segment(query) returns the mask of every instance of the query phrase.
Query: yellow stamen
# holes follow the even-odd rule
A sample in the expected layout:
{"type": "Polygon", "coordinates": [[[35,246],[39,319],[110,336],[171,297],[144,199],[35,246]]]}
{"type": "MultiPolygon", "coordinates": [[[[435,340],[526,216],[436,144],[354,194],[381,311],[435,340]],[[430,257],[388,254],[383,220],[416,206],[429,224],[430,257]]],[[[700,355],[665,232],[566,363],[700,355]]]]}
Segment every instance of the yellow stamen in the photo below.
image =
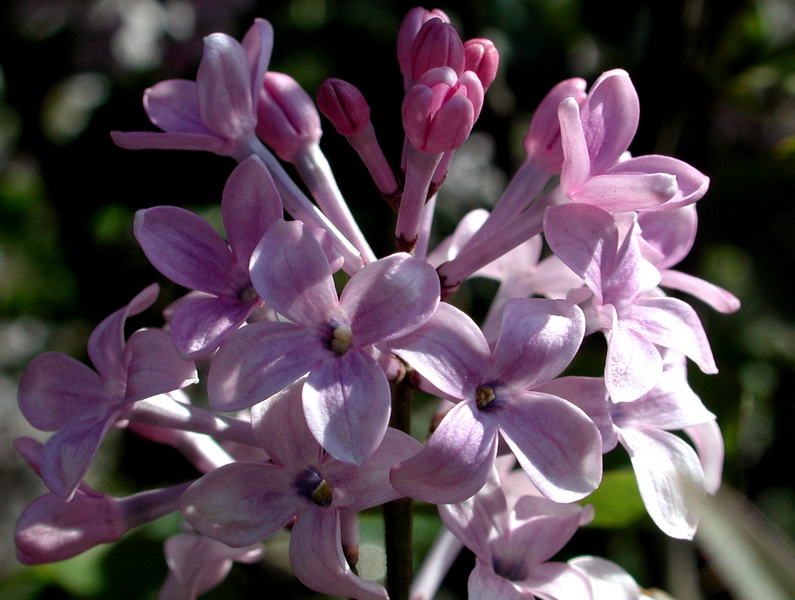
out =
{"type": "Polygon", "coordinates": [[[476,403],[479,408],[483,408],[495,399],[496,396],[494,391],[491,387],[487,386],[479,386],[476,390],[476,403]]]}
{"type": "Polygon", "coordinates": [[[321,506],[326,506],[332,502],[332,487],[324,478],[313,491],[311,495],[312,501],[321,506]]]}
{"type": "Polygon", "coordinates": [[[332,334],[331,347],[337,354],[341,355],[346,353],[350,347],[352,339],[352,331],[350,327],[346,325],[341,325],[336,327],[332,334]]]}

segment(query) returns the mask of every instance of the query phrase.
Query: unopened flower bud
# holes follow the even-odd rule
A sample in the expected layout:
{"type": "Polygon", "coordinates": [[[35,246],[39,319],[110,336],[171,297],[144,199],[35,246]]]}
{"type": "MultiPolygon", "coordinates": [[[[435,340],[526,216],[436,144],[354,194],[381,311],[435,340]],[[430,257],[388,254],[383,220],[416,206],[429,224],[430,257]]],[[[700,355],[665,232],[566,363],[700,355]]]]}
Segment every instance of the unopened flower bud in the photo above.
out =
{"type": "Polygon", "coordinates": [[[412,72],[411,63],[412,48],[418,33],[425,22],[433,18],[438,18],[445,22],[449,22],[449,19],[445,13],[438,9],[428,10],[421,7],[416,7],[408,12],[402,23],[398,34],[397,43],[397,57],[401,73],[406,77],[410,77],[412,72]]]}
{"type": "Polygon", "coordinates": [[[483,104],[483,88],[475,73],[467,72],[459,78],[450,67],[439,67],[427,73],[410,89],[404,100],[402,110],[404,129],[412,145],[423,152],[432,153],[441,153],[458,148],[468,137],[483,104]]]}
{"type": "Polygon", "coordinates": [[[339,134],[346,136],[354,135],[363,129],[370,120],[370,108],[360,91],[350,83],[336,78],[328,78],[317,90],[316,98],[318,107],[324,116],[330,120],[339,134]]]}
{"type": "Polygon", "coordinates": [[[317,144],[322,134],[319,114],[310,96],[293,78],[285,74],[269,71],[266,75],[257,110],[258,120],[256,130],[259,137],[283,160],[291,162],[300,151],[310,146],[317,144]]]}
{"type": "Polygon", "coordinates": [[[415,38],[411,52],[411,78],[416,82],[427,72],[435,68],[445,66],[450,68],[459,76],[464,72],[464,51],[463,44],[458,33],[454,27],[438,18],[432,18],[425,22],[415,38]]]}
{"type": "Polygon", "coordinates": [[[485,91],[491,85],[496,77],[499,64],[499,53],[493,42],[484,38],[470,39],[464,43],[465,70],[474,72],[480,80],[485,91]]]}

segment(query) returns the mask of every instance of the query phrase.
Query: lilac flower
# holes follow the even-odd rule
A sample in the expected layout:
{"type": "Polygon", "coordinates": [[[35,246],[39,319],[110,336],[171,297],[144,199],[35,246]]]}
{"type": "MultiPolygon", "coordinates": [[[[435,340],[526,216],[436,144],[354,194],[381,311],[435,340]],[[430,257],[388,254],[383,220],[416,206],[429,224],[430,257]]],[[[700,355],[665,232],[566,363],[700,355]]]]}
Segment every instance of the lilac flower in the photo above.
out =
{"type": "Polygon", "coordinates": [[[439,301],[438,279],[431,265],[400,252],[366,265],[352,277],[338,299],[326,257],[316,240],[300,222],[278,222],[265,235],[252,257],[251,268],[252,283],[262,299],[292,322],[263,322],[248,325],[235,334],[221,347],[212,364],[208,380],[208,392],[211,404],[219,410],[236,410],[254,405],[282,389],[305,374],[309,374],[303,393],[303,403],[310,429],[324,448],[339,460],[361,463],[376,449],[386,428],[391,409],[389,385],[384,373],[373,357],[374,346],[413,331],[425,323],[433,313],[439,301]]]}
{"type": "Polygon", "coordinates": [[[248,271],[251,254],[266,230],[283,215],[281,200],[270,175],[258,157],[252,156],[239,164],[230,176],[224,189],[221,207],[223,222],[229,246],[211,225],[193,213],[177,207],[161,206],[138,211],[135,218],[134,233],[148,259],[160,272],[173,281],[190,289],[205,292],[210,296],[192,299],[182,304],[173,315],[170,329],[176,347],[184,357],[195,360],[205,357],[217,348],[229,334],[237,330],[256,309],[264,305],[251,284],[248,271]]]}
{"type": "Polygon", "coordinates": [[[158,595],[158,600],[194,600],[200,595],[214,588],[222,582],[231,569],[233,562],[254,563],[261,559],[264,553],[264,549],[261,544],[254,544],[241,548],[232,548],[222,543],[197,533],[183,533],[168,538],[164,545],[164,551],[169,568],[169,573],[158,595]]]}
{"type": "Polygon", "coordinates": [[[185,387],[197,381],[195,366],[178,355],[167,332],[157,329],[143,329],[136,332],[125,342],[124,327],[127,318],[143,311],[153,303],[158,293],[157,285],[151,285],[138,294],[131,302],[102,321],[88,339],[88,352],[96,372],[73,358],[57,352],[47,352],[38,356],[30,363],[19,384],[18,398],[20,409],[29,422],[38,429],[57,432],[45,442],[42,454],[42,477],[51,491],[69,500],[78,488],[105,434],[137,401],[185,387]]]}
{"type": "Polygon", "coordinates": [[[593,600],[641,600],[641,592],[640,588],[631,575],[615,563],[596,556],[581,556],[568,560],[568,564],[586,576],[590,583],[593,595],[593,600]]]}
{"type": "Polygon", "coordinates": [[[639,119],[639,102],[634,87],[625,71],[617,69],[605,73],[597,79],[582,102],[572,98],[562,101],[558,110],[564,159],[561,174],[561,188],[571,200],[593,204],[611,212],[634,210],[669,209],[695,202],[705,193],[708,186],[708,178],[689,165],[671,157],[653,155],[621,160],[635,134],[639,119]]]}
{"type": "MultiPolygon", "coordinates": [[[[33,565],[61,561],[75,556],[100,544],[117,541],[124,533],[131,529],[177,510],[179,497],[186,488],[185,484],[140,493],[124,498],[115,498],[98,492],[81,482],[69,502],[59,495],[48,493],[34,500],[22,512],[15,526],[14,539],[18,561],[28,565],[33,565]]],[[[42,475],[42,444],[30,438],[17,438],[12,444],[38,475],[42,475]]]]}
{"type": "Polygon", "coordinates": [[[129,149],[159,148],[164,149],[204,150],[242,160],[250,155],[256,139],[257,103],[270,58],[273,42],[273,29],[265,19],[256,19],[241,43],[222,33],[216,33],[204,38],[204,52],[195,81],[183,80],[169,80],[161,82],[146,91],[144,97],[144,107],[152,123],[161,128],[164,132],[112,132],[112,138],[117,145],[129,149]]]}
{"type": "Polygon", "coordinates": [[[307,586],[324,593],[356,598],[386,600],[386,592],[380,585],[362,580],[352,573],[343,555],[340,528],[340,512],[362,510],[400,497],[388,481],[389,468],[419,450],[419,442],[400,432],[389,428],[372,457],[356,466],[336,460],[318,445],[306,424],[301,407],[301,389],[304,383],[300,382],[252,408],[252,423],[261,446],[272,459],[270,463],[242,462],[227,465],[204,476],[191,486],[182,497],[182,512],[188,522],[205,535],[234,547],[248,546],[268,537],[292,522],[289,557],[295,575],[307,586]]]}
{"type": "Polygon", "coordinates": [[[611,403],[602,379],[578,377],[563,378],[541,387],[545,391],[568,399],[585,411],[599,426],[603,436],[604,452],[608,451],[620,441],[630,456],[645,507],[656,525],[669,536],[682,539],[693,539],[699,517],[693,497],[716,492],[720,484],[723,456],[723,442],[713,414],[707,410],[687,382],[685,356],[668,350],[665,356],[664,371],[657,386],[639,399],[626,403],[611,403]],[[678,436],[671,434],[672,430],[684,430],[696,442],[698,453],[678,436]]]}
{"type": "Polygon", "coordinates": [[[592,313],[588,329],[604,331],[609,342],[605,370],[605,382],[614,402],[632,401],[653,388],[662,373],[662,360],[658,346],[673,349],[693,359],[706,374],[717,372],[708,340],[698,317],[693,309],[682,300],[650,294],[660,282],[659,270],[641,256],[634,223],[621,241],[614,218],[602,209],[585,204],[572,203],[549,208],[546,212],[544,230],[548,243],[558,257],[584,280],[592,295],[588,311],[592,313]]]}
{"type": "Polygon", "coordinates": [[[555,396],[534,391],[536,387],[554,378],[568,365],[579,347],[584,329],[584,318],[579,308],[567,302],[541,299],[514,299],[506,304],[499,338],[491,351],[482,333],[467,315],[447,304],[441,304],[427,325],[414,333],[393,342],[394,351],[446,398],[458,402],[444,418],[420,453],[395,467],[392,474],[393,485],[406,495],[435,503],[459,502],[475,493],[486,481],[496,456],[499,433],[507,443],[534,484],[548,497],[562,501],[572,501],[583,497],[595,489],[601,479],[601,438],[593,422],[572,404],[555,396]]]}
{"type": "Polygon", "coordinates": [[[696,277],[670,268],[680,262],[691,249],[695,240],[697,225],[696,205],[688,205],[674,210],[658,212],[643,212],[638,215],[638,224],[641,230],[641,249],[643,256],[659,269],[661,277],[660,285],[692,294],[722,313],[732,313],[739,309],[740,301],[729,292],[715,285],[696,277]]]}
{"type": "Polygon", "coordinates": [[[592,600],[591,584],[582,571],[564,563],[549,561],[569,540],[580,526],[592,519],[592,508],[575,505],[559,504],[542,497],[515,479],[516,472],[503,474],[502,482],[494,469],[490,479],[476,495],[461,503],[438,506],[443,523],[476,555],[476,565],[468,580],[468,596],[470,600],[532,600],[537,597],[547,600],[592,600]]]}

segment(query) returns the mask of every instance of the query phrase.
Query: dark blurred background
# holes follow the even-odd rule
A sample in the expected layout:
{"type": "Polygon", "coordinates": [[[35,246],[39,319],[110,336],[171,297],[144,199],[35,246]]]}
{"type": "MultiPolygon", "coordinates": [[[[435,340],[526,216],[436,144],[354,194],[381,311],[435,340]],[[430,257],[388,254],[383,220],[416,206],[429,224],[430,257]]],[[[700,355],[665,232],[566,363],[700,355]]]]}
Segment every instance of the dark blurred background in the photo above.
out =
{"type": "MultiPolygon", "coordinates": [[[[551,85],[577,75],[591,82],[604,70],[619,67],[629,71],[641,99],[641,126],[630,150],[637,155],[661,152],[685,160],[712,177],[710,192],[699,202],[700,230],[695,249],[680,268],[729,289],[744,302],[740,313],[724,316],[693,300],[710,336],[721,374],[707,378],[694,371],[692,385],[719,419],[727,443],[726,487],[739,493],[719,507],[738,527],[725,544],[701,540],[696,545],[667,540],[650,523],[624,470],[608,482],[597,504],[597,522],[579,533],[562,558],[589,552],[619,561],[643,586],[664,588],[681,600],[757,598],[732,579],[732,565],[748,564],[750,555],[716,557],[714,546],[748,546],[764,567],[791,551],[787,540],[795,537],[795,412],[794,405],[795,325],[791,299],[795,245],[795,4],[787,0],[697,0],[588,2],[584,0],[473,0],[441,5],[465,38],[488,37],[500,48],[501,67],[471,141],[460,152],[440,195],[439,231],[448,232],[466,211],[493,203],[523,156],[521,143],[534,108],[551,85]]],[[[376,130],[389,158],[397,165],[402,141],[399,112],[403,94],[393,46],[400,23],[413,2],[357,0],[4,0],[0,5],[0,458],[0,511],[0,598],[152,598],[165,572],[159,544],[179,527],[177,520],[163,520],[113,546],[62,564],[23,569],[14,560],[10,536],[17,515],[42,489],[8,447],[13,436],[31,433],[17,413],[14,386],[28,361],[44,349],[57,349],[84,360],[86,337],[94,326],[153,280],[162,284],[158,310],[182,293],[149,266],[130,232],[134,211],[159,204],[176,204],[218,221],[218,201],[233,160],[205,153],[120,150],[110,141],[109,130],[152,130],[141,105],[142,90],[165,78],[194,78],[204,35],[220,30],[240,39],[256,15],[271,20],[277,33],[271,69],[290,73],[312,94],[327,76],[341,77],[360,87],[370,104],[376,130]]],[[[106,491],[122,494],[194,476],[179,457],[121,434],[107,443],[96,477],[106,491]]],[[[377,194],[353,151],[328,125],[322,143],[346,197],[379,255],[391,252],[393,215],[377,194]]],[[[265,566],[236,567],[223,587],[206,597],[314,597],[283,572],[283,539],[269,542],[265,566]]],[[[462,598],[472,557],[464,553],[439,598],[462,598]]],[[[426,548],[437,527],[431,507],[419,507],[417,543],[426,548]]],[[[377,533],[378,515],[367,516],[364,536],[377,533]]],[[[463,302],[477,303],[476,286],[462,291],[463,302]]],[[[139,325],[161,324],[153,309],[139,325]]],[[[763,582],[768,576],[761,567],[755,574],[763,582]]]]}

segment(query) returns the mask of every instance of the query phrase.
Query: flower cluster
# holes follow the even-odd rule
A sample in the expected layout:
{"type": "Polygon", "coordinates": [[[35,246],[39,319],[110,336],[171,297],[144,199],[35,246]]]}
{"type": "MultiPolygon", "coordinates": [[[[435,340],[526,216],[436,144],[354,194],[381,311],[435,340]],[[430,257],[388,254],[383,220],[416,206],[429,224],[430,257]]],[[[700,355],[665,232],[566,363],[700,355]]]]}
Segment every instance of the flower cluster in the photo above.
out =
{"type": "Polygon", "coordinates": [[[290,527],[290,564],[301,582],[324,593],[364,599],[387,599],[385,587],[356,575],[357,512],[406,497],[436,504],[445,527],[413,584],[412,599],[431,599],[456,553],[465,545],[478,557],[469,582],[470,598],[639,599],[643,591],[621,567],[597,557],[549,561],[594,513],[582,500],[600,485],[604,454],[621,444],[629,455],[647,512],[664,533],[691,539],[699,521],[693,497],[718,490],[724,449],[716,421],[687,383],[687,358],[706,373],[718,372],[704,329],[690,304],[666,294],[665,288],[690,293],[723,313],[740,307],[727,291],[671,268],[685,257],[696,237],[696,202],[707,192],[708,177],[676,158],[627,154],[639,121],[639,99],[626,71],[607,71],[588,88],[582,79],[563,80],[540,102],[524,142],[527,157],[490,213],[480,208],[463,218],[453,235],[429,249],[435,198],[455,153],[471,133],[498,67],[498,51],[488,39],[462,40],[443,11],[416,8],[407,15],[398,35],[398,61],[404,84],[402,165],[396,176],[379,145],[364,96],[349,82],[329,78],[317,91],[317,105],[292,77],[268,70],[274,34],[268,21],[256,20],[241,42],[219,32],[206,38],[196,81],[168,80],[145,91],[143,107],[160,132],[112,132],[114,143],[124,148],[205,150],[237,160],[220,198],[224,235],[194,213],[169,205],[139,210],[133,234],[155,270],[190,291],[167,310],[164,328],[142,329],[125,338],[126,319],[152,306],[158,292],[153,284],[101,323],[87,342],[93,369],[61,353],[46,353],[33,360],[19,384],[19,407],[32,426],[54,433],[44,444],[22,437],[14,445],[51,490],[25,508],[16,527],[17,556],[28,565],[65,559],[169,512],[180,511],[188,531],[165,542],[170,573],[159,598],[193,598],[221,582],[233,561],[258,561],[264,540],[284,527],[290,527]],[[177,486],[115,498],[89,488],[82,479],[111,427],[121,427],[184,452],[201,476],[177,486]],[[350,143],[371,173],[375,188],[396,213],[395,253],[378,259],[360,230],[320,148],[321,112],[350,143]],[[411,389],[437,397],[438,412],[423,444],[394,426],[411,389]],[[500,286],[482,324],[447,301],[467,277],[495,278],[500,286]],[[566,371],[587,335],[606,339],[604,377],[584,377],[566,371]],[[192,403],[188,393],[202,378],[210,408],[192,403]],[[282,163],[294,165],[303,185],[292,180],[282,163]],[[683,430],[696,449],[671,431],[683,430]]]}

